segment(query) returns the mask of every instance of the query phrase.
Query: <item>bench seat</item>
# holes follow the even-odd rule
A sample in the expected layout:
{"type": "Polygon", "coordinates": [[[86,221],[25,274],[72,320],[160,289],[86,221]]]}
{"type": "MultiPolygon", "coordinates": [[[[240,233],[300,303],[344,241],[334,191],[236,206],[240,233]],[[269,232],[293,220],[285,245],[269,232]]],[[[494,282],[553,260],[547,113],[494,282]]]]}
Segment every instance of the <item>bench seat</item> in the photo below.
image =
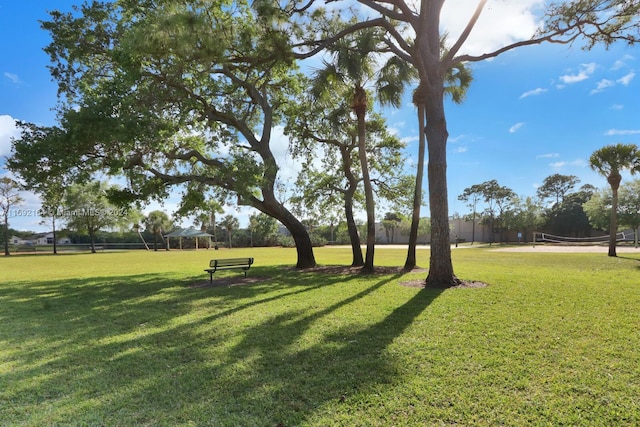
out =
{"type": "Polygon", "coordinates": [[[253,263],[255,258],[229,258],[227,259],[214,259],[210,261],[209,268],[204,270],[209,273],[210,277],[210,283],[213,284],[213,274],[217,271],[221,270],[234,269],[242,269],[244,272],[246,278],[247,272],[253,263]]]}

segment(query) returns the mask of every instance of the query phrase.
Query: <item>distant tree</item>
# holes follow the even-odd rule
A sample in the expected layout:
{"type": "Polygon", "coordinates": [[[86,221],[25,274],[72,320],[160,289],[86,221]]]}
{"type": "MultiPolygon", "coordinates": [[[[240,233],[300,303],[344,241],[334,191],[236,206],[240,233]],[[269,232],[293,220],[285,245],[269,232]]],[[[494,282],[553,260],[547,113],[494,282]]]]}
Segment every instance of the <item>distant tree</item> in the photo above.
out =
{"type": "Polygon", "coordinates": [[[610,223],[612,200],[612,196],[610,188],[606,188],[594,193],[589,200],[582,204],[583,209],[587,216],[590,224],[594,229],[607,231],[610,223]]]}
{"type": "Polygon", "coordinates": [[[612,204],[609,229],[609,245],[608,256],[614,257],[617,256],[616,251],[617,215],[618,207],[618,191],[622,179],[621,172],[626,169],[634,173],[639,163],[640,152],[635,144],[617,144],[603,147],[595,151],[590,157],[589,162],[592,169],[598,172],[605,177],[611,188],[612,194],[612,204]]]}
{"type": "Polygon", "coordinates": [[[2,177],[0,180],[0,210],[2,213],[4,221],[4,248],[5,256],[10,256],[9,243],[10,238],[9,233],[9,215],[11,206],[20,204],[23,200],[19,193],[21,186],[15,181],[7,177],[2,177]]]}
{"type": "Polygon", "coordinates": [[[640,226],[640,180],[636,179],[622,185],[619,191],[619,217],[620,223],[630,227],[634,230],[634,242],[636,249],[638,246],[638,229],[640,226]]]}
{"type": "Polygon", "coordinates": [[[229,248],[232,248],[232,235],[233,231],[239,228],[239,222],[237,218],[232,215],[227,215],[221,220],[221,225],[227,232],[228,241],[229,245],[229,248]]]}
{"type": "Polygon", "coordinates": [[[96,252],[95,246],[96,234],[100,229],[115,227],[118,223],[120,210],[110,203],[107,197],[107,186],[100,182],[94,181],[86,184],[74,184],[67,189],[65,196],[65,208],[63,214],[67,224],[67,227],[80,233],[85,232],[89,235],[92,253],[96,252]]]}
{"type": "Polygon", "coordinates": [[[382,224],[386,235],[387,243],[394,243],[395,241],[396,231],[400,229],[402,222],[407,219],[401,214],[397,212],[387,212],[384,217],[382,224]]]}
{"type": "Polygon", "coordinates": [[[159,210],[154,210],[147,215],[144,221],[147,230],[153,234],[154,238],[154,251],[158,251],[158,239],[159,235],[163,240],[162,234],[168,232],[173,226],[172,222],[170,218],[166,212],[159,210]]]}
{"type": "Polygon", "coordinates": [[[477,204],[484,198],[483,187],[481,184],[477,184],[470,187],[465,188],[462,194],[458,196],[458,200],[460,200],[467,203],[467,206],[472,209],[472,214],[471,218],[472,224],[472,239],[471,244],[473,244],[475,240],[475,228],[477,216],[477,204]]]}
{"type": "Polygon", "coordinates": [[[12,141],[12,154],[7,161],[7,167],[22,179],[25,188],[39,195],[42,202],[42,215],[50,220],[53,236],[53,253],[57,255],[57,223],[60,217],[66,189],[72,182],[72,167],[66,163],[68,159],[62,158],[58,155],[60,148],[66,146],[66,135],[59,127],[45,127],[23,122],[17,122],[22,134],[12,141]]]}
{"type": "Polygon", "coordinates": [[[249,222],[249,227],[251,234],[252,243],[258,246],[270,246],[275,243],[278,229],[278,222],[273,218],[262,213],[250,215],[249,222]]]}
{"type": "Polygon", "coordinates": [[[543,201],[549,198],[555,199],[555,203],[556,205],[562,202],[565,195],[574,188],[576,184],[581,181],[574,175],[568,175],[554,174],[544,179],[543,184],[537,189],[537,196],[543,201]]]}
{"type": "Polygon", "coordinates": [[[545,211],[546,220],[544,228],[553,234],[562,236],[585,237],[590,234],[592,227],[583,206],[594,194],[594,190],[590,189],[591,185],[586,185],[580,188],[590,188],[587,190],[582,190],[567,194],[559,205],[555,205],[545,211]]]}
{"type": "Polygon", "coordinates": [[[149,251],[150,249],[141,231],[143,227],[146,218],[144,214],[140,210],[136,209],[132,209],[129,213],[130,222],[132,226],[132,230],[137,233],[144,245],[146,250],[149,251]]]}
{"type": "Polygon", "coordinates": [[[523,233],[524,242],[527,242],[530,234],[543,224],[542,207],[531,197],[514,197],[512,208],[507,214],[508,218],[504,218],[509,229],[515,229],[523,233]]]}
{"type": "Polygon", "coordinates": [[[487,219],[490,225],[491,231],[490,243],[493,243],[493,235],[496,228],[500,230],[500,240],[503,241],[503,233],[504,227],[502,223],[504,215],[510,207],[512,202],[516,196],[513,190],[505,186],[501,186],[496,180],[490,180],[478,185],[477,189],[480,191],[487,206],[485,210],[487,219]]]}

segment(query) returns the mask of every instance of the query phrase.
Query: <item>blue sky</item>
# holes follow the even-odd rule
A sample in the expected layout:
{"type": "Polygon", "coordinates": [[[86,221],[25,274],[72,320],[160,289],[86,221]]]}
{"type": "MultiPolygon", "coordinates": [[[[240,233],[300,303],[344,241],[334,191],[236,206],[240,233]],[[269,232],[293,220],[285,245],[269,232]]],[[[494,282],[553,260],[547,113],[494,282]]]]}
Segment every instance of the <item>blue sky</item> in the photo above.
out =
{"type": "MultiPolygon", "coordinates": [[[[555,173],[577,175],[582,183],[604,188],[606,181],[588,168],[588,158],[593,151],[603,146],[620,142],[640,144],[640,48],[618,44],[607,50],[600,47],[584,52],[579,46],[549,45],[527,47],[507,53],[493,60],[472,64],[474,81],[463,104],[446,106],[449,131],[448,156],[449,212],[467,213],[467,208],[456,198],[466,187],[493,179],[513,189],[519,195],[532,197],[544,178],[555,173]]],[[[38,20],[47,18],[46,9],[69,10],[76,1],[67,0],[24,2],[0,0],[0,157],[10,155],[10,138],[15,135],[14,120],[30,121],[45,125],[55,125],[56,86],[47,71],[48,57],[42,50],[49,41],[48,34],[40,29],[38,20]]],[[[471,53],[480,53],[532,34],[542,0],[522,0],[518,2],[492,2],[472,35],[467,48],[471,53]]],[[[408,99],[402,109],[385,111],[389,126],[408,142],[409,161],[414,164],[417,150],[417,133],[415,111],[408,99]]],[[[458,10],[444,13],[443,22],[453,37],[467,19],[458,10]]],[[[18,229],[43,230],[35,217],[11,218],[10,226],[18,229]]],[[[25,194],[23,208],[37,209],[40,203],[34,195],[25,194]]],[[[250,211],[229,207],[228,211],[243,220],[250,211]]],[[[297,166],[288,160],[283,163],[286,175],[297,166]]],[[[474,0],[458,0],[455,6],[460,8],[467,2],[473,10],[474,0]]],[[[163,208],[171,214],[176,202],[171,199],[163,208]]],[[[282,137],[276,150],[285,153],[286,139],[282,137]]],[[[7,175],[4,170],[0,159],[0,175],[7,175]]]]}

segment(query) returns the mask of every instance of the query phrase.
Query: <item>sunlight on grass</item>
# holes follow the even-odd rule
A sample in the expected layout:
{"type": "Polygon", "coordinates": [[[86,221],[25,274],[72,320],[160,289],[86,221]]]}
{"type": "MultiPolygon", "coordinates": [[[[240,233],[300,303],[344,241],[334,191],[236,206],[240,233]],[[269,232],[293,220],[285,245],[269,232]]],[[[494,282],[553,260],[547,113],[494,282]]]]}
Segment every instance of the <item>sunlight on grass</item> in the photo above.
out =
{"type": "MultiPolygon", "coordinates": [[[[480,289],[427,290],[400,286],[401,282],[424,279],[426,272],[359,275],[297,271],[289,267],[296,262],[294,249],[256,248],[218,251],[116,252],[54,256],[16,256],[0,259],[0,425],[47,426],[66,424],[91,425],[159,425],[290,426],[363,425],[635,425],[640,423],[640,311],[640,253],[612,259],[601,254],[502,253],[484,249],[466,249],[453,252],[457,276],[490,284],[480,289]],[[226,287],[190,287],[209,279],[203,270],[211,257],[253,256],[257,260],[248,275],[265,279],[252,284],[226,287]]],[[[318,248],[317,261],[323,265],[341,264],[351,256],[347,248],[318,248]]],[[[403,265],[405,251],[381,247],[376,253],[378,265],[403,265]]],[[[419,265],[428,266],[428,251],[419,251],[419,265]]],[[[242,272],[228,270],[221,276],[242,279],[242,272]]]]}

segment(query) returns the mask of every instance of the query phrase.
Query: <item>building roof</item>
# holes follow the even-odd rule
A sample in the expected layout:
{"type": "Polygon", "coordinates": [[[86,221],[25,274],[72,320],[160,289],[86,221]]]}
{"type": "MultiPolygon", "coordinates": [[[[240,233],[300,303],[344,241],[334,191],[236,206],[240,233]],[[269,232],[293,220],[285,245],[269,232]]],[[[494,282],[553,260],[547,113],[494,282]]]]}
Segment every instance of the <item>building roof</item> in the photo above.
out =
{"type": "Polygon", "coordinates": [[[164,235],[167,237],[208,237],[208,236],[212,237],[213,235],[197,229],[193,228],[187,229],[177,229],[172,232],[164,235]]]}

